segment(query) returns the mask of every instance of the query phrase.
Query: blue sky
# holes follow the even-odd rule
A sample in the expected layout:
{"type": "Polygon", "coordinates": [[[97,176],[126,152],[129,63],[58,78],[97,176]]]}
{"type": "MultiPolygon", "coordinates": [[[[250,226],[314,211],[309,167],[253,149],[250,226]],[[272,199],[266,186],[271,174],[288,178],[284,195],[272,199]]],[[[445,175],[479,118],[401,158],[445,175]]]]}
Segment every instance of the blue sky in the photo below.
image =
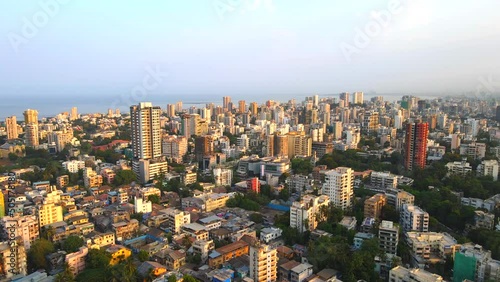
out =
{"type": "Polygon", "coordinates": [[[44,96],[57,97],[66,95],[93,98],[128,93],[145,78],[147,66],[159,68],[170,75],[149,94],[200,97],[207,99],[228,95],[323,94],[358,91],[385,93],[462,93],[476,88],[480,76],[491,76],[500,82],[500,58],[498,51],[500,44],[500,0],[473,1],[387,0],[359,1],[322,0],[310,1],[286,0],[197,0],[128,1],[65,0],[43,26],[38,29],[31,38],[24,37],[25,19],[33,23],[33,17],[44,11],[41,4],[58,0],[27,1],[5,0],[0,3],[0,94],[5,98],[44,96]],[[372,15],[373,11],[387,11],[389,2],[397,1],[401,7],[397,14],[392,14],[388,25],[375,35],[369,37],[370,42],[347,60],[341,49],[342,43],[355,46],[356,29],[363,29],[375,21],[372,15]],[[26,38],[15,51],[12,41],[17,36],[26,38]],[[221,16],[214,6],[225,7],[221,16]]]}

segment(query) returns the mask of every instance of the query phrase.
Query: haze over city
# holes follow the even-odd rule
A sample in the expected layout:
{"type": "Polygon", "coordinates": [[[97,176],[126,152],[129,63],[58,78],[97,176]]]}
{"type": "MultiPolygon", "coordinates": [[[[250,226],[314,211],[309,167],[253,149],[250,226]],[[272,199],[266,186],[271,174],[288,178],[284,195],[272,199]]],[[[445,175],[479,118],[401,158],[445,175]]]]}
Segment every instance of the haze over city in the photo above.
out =
{"type": "Polygon", "coordinates": [[[500,26],[497,19],[500,3],[494,0],[471,3],[463,1],[342,1],[316,1],[312,2],[275,0],[237,1],[231,6],[221,0],[201,1],[151,1],[146,5],[124,5],[122,1],[62,1],[58,10],[50,15],[45,23],[42,18],[36,18],[37,12],[44,11],[43,5],[30,1],[11,1],[3,3],[0,12],[0,32],[4,39],[0,41],[0,92],[5,101],[0,111],[14,114],[9,108],[18,97],[63,97],[68,101],[80,101],[76,97],[91,99],[129,94],[132,88],[143,80],[146,66],[156,67],[169,74],[159,86],[148,93],[151,101],[161,97],[182,97],[191,101],[218,100],[225,95],[252,95],[269,98],[278,97],[335,94],[345,91],[362,91],[366,93],[423,94],[437,96],[447,94],[460,94],[475,91],[480,77],[492,77],[493,81],[500,80],[495,53],[500,41],[500,26]],[[387,11],[390,5],[398,7],[382,27],[381,32],[369,37],[368,44],[355,45],[358,29],[362,31],[374,21],[374,13],[387,11]],[[348,60],[342,50],[343,43],[359,49],[348,60]],[[35,32],[30,31],[27,22],[34,25],[35,32]]]}

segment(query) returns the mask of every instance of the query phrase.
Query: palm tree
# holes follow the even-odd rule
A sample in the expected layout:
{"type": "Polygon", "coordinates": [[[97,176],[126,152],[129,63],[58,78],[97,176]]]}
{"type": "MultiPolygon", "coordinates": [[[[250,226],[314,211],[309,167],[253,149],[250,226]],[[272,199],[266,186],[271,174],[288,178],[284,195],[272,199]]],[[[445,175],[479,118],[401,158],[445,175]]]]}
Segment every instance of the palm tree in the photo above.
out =
{"type": "Polygon", "coordinates": [[[63,272],[60,273],[55,276],[54,282],[74,282],[76,281],[72,271],[68,263],[66,262],[64,266],[64,268],[63,272]]]}

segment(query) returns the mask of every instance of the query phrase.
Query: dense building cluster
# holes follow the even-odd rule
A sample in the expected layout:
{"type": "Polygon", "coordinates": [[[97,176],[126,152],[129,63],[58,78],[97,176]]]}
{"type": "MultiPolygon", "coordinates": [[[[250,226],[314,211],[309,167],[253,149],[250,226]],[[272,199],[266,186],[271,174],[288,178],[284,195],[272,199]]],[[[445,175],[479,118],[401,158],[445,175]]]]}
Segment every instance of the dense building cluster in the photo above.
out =
{"type": "Polygon", "coordinates": [[[95,273],[104,273],[120,280],[130,277],[158,282],[195,279],[203,281],[288,281],[292,282],[373,281],[500,281],[500,253],[489,245],[479,245],[483,232],[500,232],[496,216],[500,202],[500,188],[497,184],[500,151],[497,102],[459,97],[432,99],[404,96],[396,101],[386,101],[380,95],[366,100],[362,92],[345,93],[335,97],[310,96],[303,101],[291,100],[283,103],[271,100],[261,104],[242,100],[234,103],[227,95],[220,105],[210,103],[201,107],[184,107],[182,102],[161,107],[148,102],[132,105],[126,115],[112,109],[106,114],[79,114],[76,107],[55,116],[40,118],[36,110],[26,109],[23,122],[12,115],[1,126],[0,224],[4,241],[0,245],[0,278],[9,281],[74,281],[75,277],[99,279],[95,273]],[[433,197],[440,197],[443,202],[435,203],[433,197]]]}

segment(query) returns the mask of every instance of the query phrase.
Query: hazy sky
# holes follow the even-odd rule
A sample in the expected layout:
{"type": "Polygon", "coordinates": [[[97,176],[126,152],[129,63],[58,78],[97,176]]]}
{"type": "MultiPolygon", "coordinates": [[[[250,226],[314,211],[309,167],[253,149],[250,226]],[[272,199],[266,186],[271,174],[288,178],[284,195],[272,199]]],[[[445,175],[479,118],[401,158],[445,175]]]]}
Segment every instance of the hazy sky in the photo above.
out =
{"type": "Polygon", "coordinates": [[[5,0],[0,2],[0,93],[2,97],[80,95],[99,97],[130,92],[146,80],[152,93],[201,96],[315,93],[321,94],[358,91],[385,93],[442,93],[471,91],[477,87],[479,77],[492,77],[500,82],[500,0],[471,1],[431,0],[392,1],[386,0],[317,0],[313,1],[283,0],[180,0],[143,1],[51,0],[31,1],[5,0]],[[147,67],[170,73],[157,84],[148,75],[147,67]],[[367,26],[373,28],[368,42],[354,43],[359,34],[367,26]],[[382,28],[372,14],[382,10],[391,17],[382,28]],[[348,61],[341,48],[350,45],[355,51],[348,61]],[[57,8],[43,8],[41,3],[59,3],[57,8]],[[388,5],[399,8],[388,10],[388,5]]]}

